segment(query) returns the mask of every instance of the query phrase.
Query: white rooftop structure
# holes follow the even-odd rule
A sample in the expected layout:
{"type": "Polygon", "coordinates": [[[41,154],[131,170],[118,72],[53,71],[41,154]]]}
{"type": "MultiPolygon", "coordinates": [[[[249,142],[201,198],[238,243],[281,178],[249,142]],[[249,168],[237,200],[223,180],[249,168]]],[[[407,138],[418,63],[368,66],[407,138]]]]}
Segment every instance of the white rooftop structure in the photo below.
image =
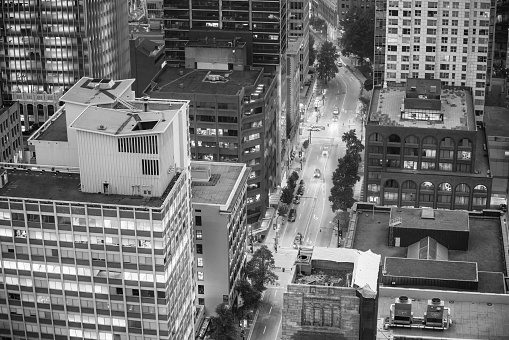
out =
{"type": "Polygon", "coordinates": [[[311,261],[316,260],[332,261],[342,263],[353,263],[354,267],[352,275],[352,287],[363,289],[363,294],[370,293],[376,295],[377,291],[377,285],[380,262],[381,262],[381,255],[375,254],[369,250],[364,252],[356,249],[340,248],[334,248],[314,247],[313,250],[311,261]]]}

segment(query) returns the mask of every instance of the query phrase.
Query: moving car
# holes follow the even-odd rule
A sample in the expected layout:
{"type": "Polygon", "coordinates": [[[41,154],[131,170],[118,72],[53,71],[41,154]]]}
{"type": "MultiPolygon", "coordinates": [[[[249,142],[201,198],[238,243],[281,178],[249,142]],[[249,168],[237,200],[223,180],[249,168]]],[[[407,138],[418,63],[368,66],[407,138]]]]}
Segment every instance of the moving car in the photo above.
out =
{"type": "Polygon", "coordinates": [[[314,172],[314,176],[315,178],[319,178],[321,177],[321,173],[320,169],[316,168],[314,172]]]}
{"type": "Polygon", "coordinates": [[[302,239],[303,237],[301,233],[300,232],[295,236],[294,243],[294,248],[297,245],[301,245],[302,243],[302,239]]]}
{"type": "Polygon", "coordinates": [[[304,189],[305,190],[304,186],[299,186],[298,190],[297,191],[297,195],[301,195],[301,197],[304,193],[304,189]]]}
{"type": "Polygon", "coordinates": [[[338,117],[337,116],[333,116],[332,120],[333,122],[337,122],[338,121],[338,117]]]}
{"type": "Polygon", "coordinates": [[[294,197],[293,202],[295,204],[299,204],[300,202],[300,195],[299,197],[298,195],[294,197]]]}
{"type": "Polygon", "coordinates": [[[299,185],[304,185],[305,183],[303,179],[301,179],[299,183],[299,185]]]}
{"type": "Polygon", "coordinates": [[[288,217],[288,221],[290,222],[294,222],[296,219],[296,209],[292,208],[293,209],[290,209],[288,217]]]}
{"type": "MultiPolygon", "coordinates": [[[[325,126],[317,125],[312,125],[311,128],[313,129],[325,130],[325,126]]],[[[314,130],[316,131],[318,130],[314,130]]]]}
{"type": "Polygon", "coordinates": [[[333,115],[339,115],[339,111],[338,107],[335,107],[333,111],[333,115]]]}

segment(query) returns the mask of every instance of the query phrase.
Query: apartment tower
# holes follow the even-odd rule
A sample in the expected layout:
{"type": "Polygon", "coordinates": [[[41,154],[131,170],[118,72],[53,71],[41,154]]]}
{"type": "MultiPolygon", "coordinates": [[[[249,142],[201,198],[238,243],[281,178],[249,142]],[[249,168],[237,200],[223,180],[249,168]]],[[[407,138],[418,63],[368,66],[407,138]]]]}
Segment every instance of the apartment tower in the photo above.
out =
{"type": "Polygon", "coordinates": [[[495,7],[489,0],[435,1],[418,1],[378,0],[376,4],[375,31],[375,50],[374,83],[381,86],[404,85],[409,78],[440,79],[444,86],[469,87],[473,95],[476,120],[482,121],[484,106],[485,89],[491,76],[492,52],[489,42],[493,35],[495,7]]]}
{"type": "Polygon", "coordinates": [[[9,101],[19,101],[23,131],[29,131],[33,124],[41,124],[58,110],[58,98],[84,76],[99,78],[123,79],[129,77],[128,3],[123,0],[104,1],[86,0],[67,1],[53,0],[46,1],[34,0],[1,1],[0,10],[0,71],[4,88],[4,100],[9,101]]]}

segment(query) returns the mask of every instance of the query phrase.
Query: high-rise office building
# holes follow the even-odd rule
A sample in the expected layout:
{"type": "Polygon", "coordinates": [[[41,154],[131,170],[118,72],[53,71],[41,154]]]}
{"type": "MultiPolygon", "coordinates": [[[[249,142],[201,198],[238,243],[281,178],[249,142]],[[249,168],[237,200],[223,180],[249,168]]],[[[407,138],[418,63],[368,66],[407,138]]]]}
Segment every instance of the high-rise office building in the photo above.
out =
{"type": "Polygon", "coordinates": [[[103,1],[88,0],[62,1],[16,0],[2,2],[0,6],[0,70],[4,88],[4,99],[8,101],[19,101],[23,130],[29,130],[33,124],[41,124],[57,110],[58,97],[73,85],[83,76],[120,79],[127,78],[129,74],[128,4],[125,0],[103,1]]]}
{"type": "Polygon", "coordinates": [[[70,165],[56,166],[32,165],[11,167],[4,163],[0,178],[0,238],[1,242],[0,337],[11,339],[91,339],[126,340],[194,339],[195,297],[193,270],[190,168],[187,101],[155,100],[131,100],[133,92],[128,90],[133,80],[115,81],[83,78],[61,98],[66,103],[30,140],[35,146],[39,164],[47,164],[50,154],[39,148],[53,148],[53,153],[75,153],[80,168],[70,165]]]}
{"type": "Polygon", "coordinates": [[[375,53],[375,64],[374,69],[375,85],[390,85],[404,84],[408,78],[440,79],[444,86],[459,86],[472,88],[476,120],[482,120],[484,106],[485,88],[489,82],[492,51],[489,47],[489,40],[493,33],[493,16],[496,10],[489,0],[477,1],[470,0],[454,1],[418,1],[378,0],[376,4],[375,53]]]}
{"type": "Polygon", "coordinates": [[[249,45],[249,50],[252,57],[248,65],[261,66],[268,71],[273,71],[282,61],[283,65],[287,44],[287,0],[218,1],[220,0],[192,2],[181,0],[164,0],[164,16],[166,52],[167,63],[184,66],[185,62],[185,44],[190,40],[196,40],[208,35],[211,39],[215,37],[220,39],[233,38],[239,36],[249,45]]]}

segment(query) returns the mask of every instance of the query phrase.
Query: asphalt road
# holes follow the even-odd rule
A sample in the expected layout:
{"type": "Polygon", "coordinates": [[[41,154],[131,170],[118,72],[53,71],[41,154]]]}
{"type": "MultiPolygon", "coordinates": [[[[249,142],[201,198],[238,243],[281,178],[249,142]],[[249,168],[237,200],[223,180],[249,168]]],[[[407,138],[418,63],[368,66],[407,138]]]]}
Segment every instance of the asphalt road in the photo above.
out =
{"type": "MultiPolygon", "coordinates": [[[[313,125],[322,126],[326,129],[311,132],[311,143],[306,152],[306,157],[301,171],[298,156],[292,165],[292,169],[297,170],[301,179],[305,181],[305,191],[299,204],[293,206],[297,211],[295,222],[284,222],[280,228],[278,240],[278,251],[274,254],[277,270],[275,274],[279,275],[278,286],[269,287],[264,294],[263,303],[259,310],[256,322],[248,339],[253,340],[279,340],[281,335],[281,315],[283,296],[286,284],[290,281],[291,274],[290,269],[293,265],[297,252],[293,245],[295,237],[299,232],[304,236],[302,246],[319,246],[328,247],[336,244],[336,236],[332,222],[334,217],[328,197],[332,186],[332,175],[337,166],[337,160],[345,154],[345,144],[340,140],[344,132],[355,129],[359,138],[361,124],[356,118],[356,111],[360,89],[360,83],[345,67],[341,67],[335,79],[325,86],[326,90],[324,101],[320,104],[319,113],[311,111],[303,124],[301,142],[309,137],[308,129],[313,125]],[[340,112],[339,121],[333,122],[333,109],[337,106],[340,112]],[[313,175],[316,169],[321,169],[321,177],[316,179],[313,175]],[[286,268],[284,273],[281,268],[286,268]]],[[[315,36],[318,45],[324,40],[315,36]]]]}

